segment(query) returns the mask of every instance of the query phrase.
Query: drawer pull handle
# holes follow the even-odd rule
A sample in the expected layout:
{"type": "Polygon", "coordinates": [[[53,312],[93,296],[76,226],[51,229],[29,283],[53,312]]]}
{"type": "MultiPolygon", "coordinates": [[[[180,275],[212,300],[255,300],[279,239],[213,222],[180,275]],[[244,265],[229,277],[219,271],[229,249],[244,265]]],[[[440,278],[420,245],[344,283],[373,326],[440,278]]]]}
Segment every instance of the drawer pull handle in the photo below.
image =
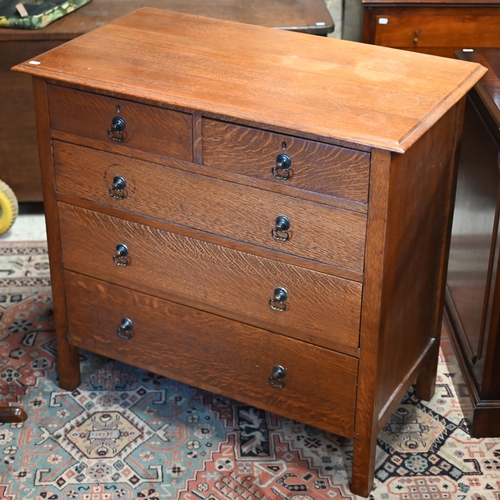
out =
{"type": "Polygon", "coordinates": [[[117,329],[117,332],[118,336],[126,340],[128,340],[132,338],[134,334],[132,330],[133,330],[133,321],[126,317],[122,319],[121,324],[117,329]]]}
{"type": "Polygon", "coordinates": [[[120,200],[124,198],[125,196],[126,181],[125,178],[119,175],[114,176],[112,185],[109,189],[110,196],[115,199],[120,200]]]}
{"type": "Polygon", "coordinates": [[[286,370],[283,366],[279,365],[275,365],[272,370],[272,373],[269,379],[270,384],[274,387],[281,389],[285,387],[285,381],[283,380],[286,375],[286,370]]]}
{"type": "Polygon", "coordinates": [[[124,142],[125,140],[124,131],[126,127],[126,123],[124,119],[120,117],[114,117],[111,124],[111,128],[108,129],[108,134],[109,138],[115,141],[120,142],[124,142]]]}
{"type": "Polygon", "coordinates": [[[274,291],[274,297],[270,299],[269,303],[271,308],[279,312],[283,312],[286,311],[286,301],[288,297],[286,289],[281,288],[276,288],[274,291]]]}
{"type": "Polygon", "coordinates": [[[289,219],[285,216],[278,216],[275,220],[275,226],[272,230],[271,233],[274,239],[280,241],[284,242],[289,240],[290,236],[288,230],[290,227],[290,223],[289,219]]]}
{"type": "Polygon", "coordinates": [[[284,154],[279,154],[276,158],[276,166],[272,168],[272,172],[275,178],[281,180],[285,180],[289,179],[292,175],[291,164],[292,163],[291,159],[288,155],[284,154]]]}
{"type": "Polygon", "coordinates": [[[128,249],[126,245],[120,243],[116,247],[116,252],[113,258],[114,263],[118,266],[124,267],[130,264],[130,259],[128,255],[128,249]]]}

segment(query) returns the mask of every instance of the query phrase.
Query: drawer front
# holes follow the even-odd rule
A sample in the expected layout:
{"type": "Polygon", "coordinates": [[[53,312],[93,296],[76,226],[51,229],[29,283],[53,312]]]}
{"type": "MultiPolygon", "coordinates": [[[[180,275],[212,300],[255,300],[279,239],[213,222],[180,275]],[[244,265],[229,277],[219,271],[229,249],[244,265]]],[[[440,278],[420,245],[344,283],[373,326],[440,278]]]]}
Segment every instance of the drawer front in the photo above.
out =
{"type": "Polygon", "coordinates": [[[203,165],[276,183],[281,183],[294,187],[363,203],[367,203],[370,154],[289,136],[207,119],[204,118],[202,127],[203,145],[203,165]],[[287,169],[288,161],[286,157],[290,160],[290,165],[287,169]]]}
{"type": "Polygon", "coordinates": [[[427,47],[453,47],[457,48],[470,47],[500,47],[500,13],[498,8],[410,8],[406,7],[402,9],[386,9],[380,14],[375,16],[375,44],[393,47],[401,47],[417,49],[427,47]]]}
{"type": "Polygon", "coordinates": [[[121,99],[49,85],[48,92],[51,129],[103,142],[108,144],[188,161],[192,161],[192,122],[191,115],[167,109],[136,103],[121,99]],[[124,120],[125,128],[120,132],[121,127],[118,119],[124,120]]]}
{"type": "Polygon", "coordinates": [[[156,217],[211,233],[284,252],[356,272],[363,272],[366,229],[366,215],[311,202],[159,165],[136,160],[130,158],[54,141],[57,191],[129,211],[156,217]],[[117,174],[121,176],[127,185],[124,190],[109,191],[117,174]],[[285,216],[289,222],[288,239],[279,222],[279,216],[285,216]]]}
{"type": "Polygon", "coordinates": [[[347,437],[352,437],[353,432],[357,371],[357,359],[292,339],[153,297],[69,272],[64,272],[70,343],[89,350],[244,402],[303,422],[312,424],[347,437]],[[281,366],[287,371],[283,378],[273,378],[274,387],[270,380],[275,366],[281,366]]]}
{"type": "Polygon", "coordinates": [[[59,214],[62,243],[63,264],[65,268],[209,311],[309,342],[356,355],[358,344],[362,284],[246,253],[64,204],[59,203],[59,214]],[[277,300],[275,289],[285,289],[287,299],[277,300]],[[127,257],[120,256],[119,244],[127,246],[127,257]]]}

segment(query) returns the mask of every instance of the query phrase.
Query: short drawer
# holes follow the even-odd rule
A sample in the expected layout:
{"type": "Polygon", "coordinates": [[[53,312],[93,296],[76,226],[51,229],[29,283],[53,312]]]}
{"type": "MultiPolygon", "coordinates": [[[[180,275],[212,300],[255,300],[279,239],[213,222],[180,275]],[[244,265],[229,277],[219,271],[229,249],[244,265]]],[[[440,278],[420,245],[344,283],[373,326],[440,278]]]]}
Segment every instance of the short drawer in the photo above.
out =
{"type": "Polygon", "coordinates": [[[203,164],[210,167],[293,187],[346,199],[367,204],[370,155],[367,153],[285,135],[203,118],[202,129],[203,164]]]}
{"type": "Polygon", "coordinates": [[[447,7],[408,7],[402,8],[387,8],[375,16],[375,44],[392,47],[397,47],[413,49],[439,47],[467,48],[472,47],[498,47],[500,43],[500,13],[498,7],[483,8],[447,7]]]}
{"type": "Polygon", "coordinates": [[[357,359],[197,310],[69,272],[64,273],[68,318],[69,340],[71,344],[240,401],[322,428],[349,438],[353,436],[355,399],[357,380],[357,359]],[[285,377],[276,377],[281,373],[277,366],[285,370],[285,377]]]}
{"type": "Polygon", "coordinates": [[[136,103],[130,101],[57,86],[49,85],[48,92],[50,115],[50,122],[52,130],[63,132],[113,145],[163,156],[190,161],[192,157],[192,120],[190,114],[162,108],[136,103]]]}
{"type": "Polygon", "coordinates": [[[127,157],[60,142],[54,140],[54,149],[57,189],[59,193],[75,196],[128,211],[159,218],[178,224],[327,264],[358,273],[363,272],[366,231],[366,214],[340,209],[213,178],[186,171],[137,160],[127,157]],[[290,227],[283,232],[279,217],[286,217],[290,227]],[[124,188],[113,189],[114,178],[120,178],[124,188]]]}
{"type": "Polygon", "coordinates": [[[64,268],[225,316],[322,346],[357,355],[359,332],[362,284],[349,280],[272,260],[110,216],[60,203],[59,214],[64,268]],[[275,298],[282,294],[279,290],[285,290],[287,298],[275,298]],[[127,247],[125,252],[119,245],[127,247]]]}

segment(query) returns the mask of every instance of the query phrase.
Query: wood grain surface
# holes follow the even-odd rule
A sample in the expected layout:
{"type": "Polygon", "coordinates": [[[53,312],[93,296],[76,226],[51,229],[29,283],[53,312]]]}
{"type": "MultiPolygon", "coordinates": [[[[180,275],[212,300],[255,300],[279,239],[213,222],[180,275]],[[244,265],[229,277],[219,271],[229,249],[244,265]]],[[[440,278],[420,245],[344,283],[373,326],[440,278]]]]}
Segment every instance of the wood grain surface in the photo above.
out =
{"type": "Polygon", "coordinates": [[[37,58],[36,65],[26,62],[14,68],[19,71],[94,89],[201,111],[206,115],[225,117],[244,123],[256,123],[283,132],[300,130],[302,135],[346,143],[379,147],[403,153],[475,84],[486,71],[479,65],[462,61],[439,59],[424,55],[320,37],[304,37],[300,34],[247,25],[225,21],[145,8],[85,35],[37,58]],[[115,48],[122,57],[115,57],[115,48]],[[350,95],[346,99],[346,85],[350,95]]]}
{"type": "Polygon", "coordinates": [[[79,349],[75,346],[70,344],[67,333],[66,298],[61,265],[62,260],[58,213],[55,189],[55,174],[53,166],[52,147],[50,136],[50,123],[47,92],[47,85],[42,79],[33,78],[33,85],[38,139],[40,146],[40,156],[44,205],[46,216],[46,225],[52,293],[53,301],[54,320],[58,350],[58,359],[57,368],[60,386],[66,390],[73,390],[80,385],[81,379],[79,364],[79,349]]]}
{"type": "Polygon", "coordinates": [[[198,175],[194,164],[192,173],[55,141],[56,184],[58,192],[136,213],[142,214],[245,242],[324,263],[340,268],[362,273],[364,266],[366,215],[346,210],[342,210],[236,184],[198,175]],[[289,241],[278,241],[271,235],[278,216],[285,216],[290,220],[289,241]],[[113,199],[109,192],[114,176],[119,174],[126,180],[127,186],[124,199],[119,200],[113,199]]]}
{"type": "Polygon", "coordinates": [[[351,438],[353,430],[357,372],[357,359],[335,352],[213,315],[66,271],[64,276],[68,294],[69,332],[71,343],[104,355],[204,389],[238,399],[243,402],[317,426],[351,438]],[[282,365],[287,371],[284,389],[272,387],[269,380],[274,365],[282,365]],[[132,320],[134,336],[128,341],[117,336],[117,329],[125,316],[132,320]]]}
{"type": "Polygon", "coordinates": [[[87,92],[82,92],[51,85],[48,89],[50,111],[51,129],[77,135],[110,144],[123,145],[129,149],[146,151],[163,156],[169,156],[188,161],[192,159],[192,122],[190,114],[131,102],[121,99],[101,96],[87,92]],[[123,142],[119,142],[110,138],[109,131],[115,116],[125,120],[125,128],[123,132],[123,142]]]}
{"type": "Polygon", "coordinates": [[[357,354],[362,285],[357,283],[223,247],[60,203],[59,212],[64,267],[68,269],[223,315],[257,326],[269,329],[322,346],[357,354]],[[269,302],[278,286],[284,288],[288,294],[286,311],[280,312],[271,309],[269,302]],[[129,249],[130,264],[124,267],[118,266],[113,262],[116,246],[121,243],[129,249]]]}
{"type": "MultiPolygon", "coordinates": [[[[204,119],[202,123],[202,152],[203,164],[211,167],[265,180],[274,184],[282,184],[351,200],[366,204],[368,196],[368,185],[370,157],[368,153],[334,146],[289,136],[212,120],[204,119]],[[276,159],[279,154],[286,154],[291,160],[290,177],[285,180],[277,179],[273,174],[272,169],[277,163],[276,159]]],[[[278,169],[277,174],[284,176],[283,172],[278,169]]]]}

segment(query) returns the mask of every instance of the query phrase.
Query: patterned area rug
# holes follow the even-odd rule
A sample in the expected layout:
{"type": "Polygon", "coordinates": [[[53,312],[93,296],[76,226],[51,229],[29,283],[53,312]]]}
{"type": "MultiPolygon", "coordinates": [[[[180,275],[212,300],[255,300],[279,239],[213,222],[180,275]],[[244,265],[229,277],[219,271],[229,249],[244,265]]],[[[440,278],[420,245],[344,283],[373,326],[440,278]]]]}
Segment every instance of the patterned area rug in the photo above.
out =
{"type": "MultiPolygon", "coordinates": [[[[81,350],[83,384],[72,393],[59,390],[55,369],[55,349],[47,252],[44,242],[4,243],[0,251],[0,393],[3,400],[22,402],[30,416],[24,424],[0,424],[0,500],[219,500],[234,499],[257,500],[312,500],[355,499],[348,489],[353,442],[316,429],[81,350]]],[[[445,338],[442,347],[436,395],[430,403],[418,401],[410,390],[379,436],[374,499],[500,499],[500,439],[471,439],[468,435],[456,389],[458,374],[449,344],[445,338]]]]}

